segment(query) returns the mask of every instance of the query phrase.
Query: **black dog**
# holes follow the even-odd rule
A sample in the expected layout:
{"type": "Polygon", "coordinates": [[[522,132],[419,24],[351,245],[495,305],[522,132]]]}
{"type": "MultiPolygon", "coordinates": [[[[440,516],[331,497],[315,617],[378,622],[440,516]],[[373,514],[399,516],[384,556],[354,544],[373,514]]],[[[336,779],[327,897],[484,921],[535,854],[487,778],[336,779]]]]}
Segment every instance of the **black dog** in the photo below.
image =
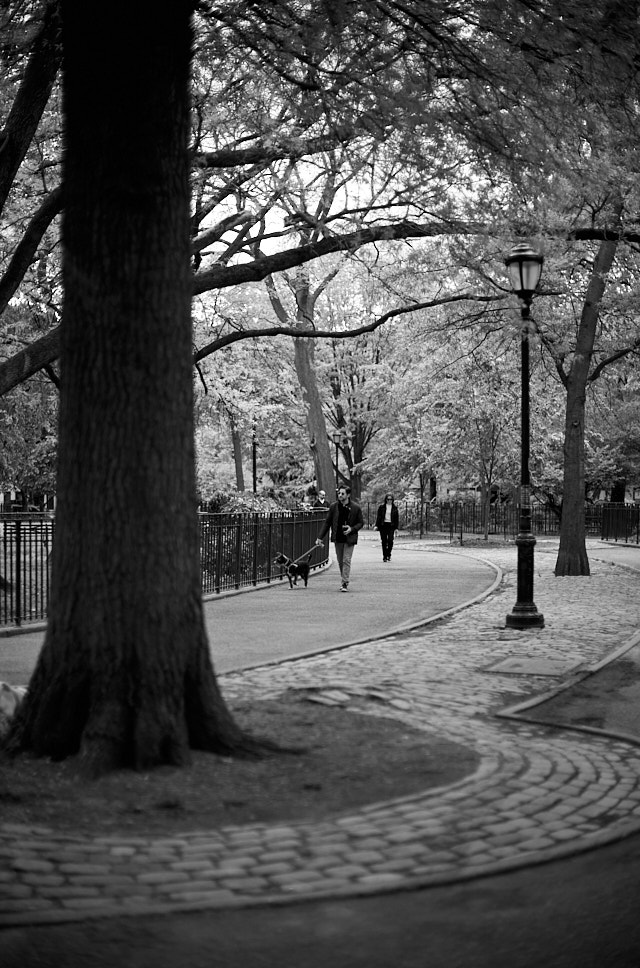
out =
{"type": "Polygon", "coordinates": [[[297,583],[299,577],[303,579],[304,583],[304,587],[307,587],[310,570],[310,560],[313,553],[311,550],[305,557],[303,561],[295,562],[288,558],[281,552],[274,558],[274,564],[278,564],[284,566],[289,580],[290,587],[293,588],[297,583]]]}

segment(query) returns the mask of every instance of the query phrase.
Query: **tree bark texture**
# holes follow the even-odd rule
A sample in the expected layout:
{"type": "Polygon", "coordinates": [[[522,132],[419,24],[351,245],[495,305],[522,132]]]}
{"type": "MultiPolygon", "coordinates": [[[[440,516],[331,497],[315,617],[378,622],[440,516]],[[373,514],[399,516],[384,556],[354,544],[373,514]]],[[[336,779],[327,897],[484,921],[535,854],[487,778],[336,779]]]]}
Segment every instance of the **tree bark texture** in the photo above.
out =
{"type": "Polygon", "coordinates": [[[188,133],[189,121],[190,6],[187,2],[93,5],[76,0],[63,1],[65,156],[65,210],[63,226],[64,309],[61,330],[61,374],[57,526],[54,546],[51,603],[45,643],[10,740],[11,746],[59,759],[77,754],[90,773],[125,765],[137,768],[188,762],[190,747],[229,752],[244,740],[221,698],[210,660],[201,606],[193,432],[188,133]]]}
{"type": "Polygon", "coordinates": [[[617,241],[605,241],[600,244],[587,291],[578,330],[574,355],[566,382],[567,400],[565,423],[563,495],[559,550],[555,568],[555,576],[586,576],[591,573],[586,548],[584,501],[585,497],[585,464],[584,441],[586,388],[588,380],[602,297],[605,289],[607,275],[612,265],[617,247],[617,241]]]}

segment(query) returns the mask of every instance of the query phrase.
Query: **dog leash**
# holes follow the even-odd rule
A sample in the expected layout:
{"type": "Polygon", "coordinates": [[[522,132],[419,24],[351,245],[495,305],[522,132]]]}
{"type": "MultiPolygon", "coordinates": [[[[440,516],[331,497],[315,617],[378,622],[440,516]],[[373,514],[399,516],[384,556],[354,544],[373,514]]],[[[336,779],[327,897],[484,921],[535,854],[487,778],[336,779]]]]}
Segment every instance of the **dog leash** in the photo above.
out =
{"type": "Polygon", "coordinates": [[[314,544],[311,549],[301,555],[296,559],[292,561],[293,564],[297,564],[300,560],[304,558],[316,549],[318,546],[314,544]]]}

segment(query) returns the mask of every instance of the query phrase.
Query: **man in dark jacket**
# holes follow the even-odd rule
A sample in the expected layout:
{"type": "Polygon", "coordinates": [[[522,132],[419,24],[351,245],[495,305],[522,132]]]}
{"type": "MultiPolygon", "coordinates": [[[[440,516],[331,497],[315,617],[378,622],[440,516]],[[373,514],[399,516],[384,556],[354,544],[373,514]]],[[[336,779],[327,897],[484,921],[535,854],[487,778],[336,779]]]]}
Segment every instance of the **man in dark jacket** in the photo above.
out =
{"type": "Polygon", "coordinates": [[[327,512],[329,508],[329,503],[326,499],[326,493],[324,490],[320,490],[316,499],[313,505],[314,511],[322,511],[327,512]]]}
{"type": "Polygon", "coordinates": [[[387,562],[391,560],[391,553],[393,546],[395,532],[399,526],[399,514],[398,509],[394,502],[393,494],[388,493],[385,497],[384,502],[378,507],[377,512],[375,527],[380,533],[382,546],[383,562],[387,562]]]}
{"type": "Polygon", "coordinates": [[[331,530],[330,540],[334,542],[337,562],[340,570],[341,578],[341,592],[347,592],[350,578],[351,562],[354,548],[358,538],[358,533],[364,523],[362,511],[359,505],[350,499],[351,488],[347,486],[340,486],[337,493],[339,499],[330,506],[322,529],[316,541],[316,545],[321,546],[325,535],[331,530]]]}

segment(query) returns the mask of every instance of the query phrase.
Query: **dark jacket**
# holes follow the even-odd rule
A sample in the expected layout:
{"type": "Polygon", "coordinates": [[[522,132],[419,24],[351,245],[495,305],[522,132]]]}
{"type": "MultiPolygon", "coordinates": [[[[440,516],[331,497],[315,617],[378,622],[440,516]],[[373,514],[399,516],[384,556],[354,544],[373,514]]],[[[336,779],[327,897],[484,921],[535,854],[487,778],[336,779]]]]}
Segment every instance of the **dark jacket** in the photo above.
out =
{"type": "MultiPolygon", "coordinates": [[[[358,540],[358,531],[363,527],[364,523],[361,507],[352,500],[348,506],[348,515],[347,522],[352,529],[345,539],[345,543],[355,545],[358,540]]],[[[330,541],[335,542],[337,532],[340,509],[341,505],[339,501],[335,501],[330,507],[321,531],[318,537],[322,539],[330,529],[331,533],[330,541]]]]}
{"type": "MultiPolygon", "coordinates": [[[[386,503],[382,503],[377,510],[375,528],[379,530],[381,526],[385,523],[386,503]]],[[[395,531],[399,528],[399,512],[397,506],[393,503],[391,509],[391,525],[395,531]]]]}

